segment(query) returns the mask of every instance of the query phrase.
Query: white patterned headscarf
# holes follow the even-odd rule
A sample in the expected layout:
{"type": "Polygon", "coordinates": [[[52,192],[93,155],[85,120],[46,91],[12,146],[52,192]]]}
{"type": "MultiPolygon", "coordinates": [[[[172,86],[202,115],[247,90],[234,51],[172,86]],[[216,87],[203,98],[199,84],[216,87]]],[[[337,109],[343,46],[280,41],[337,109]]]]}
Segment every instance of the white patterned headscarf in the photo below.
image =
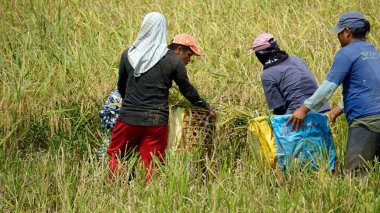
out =
{"type": "Polygon", "coordinates": [[[128,51],[128,57],[129,61],[134,69],[134,76],[138,78],[141,74],[146,72],[156,64],[168,51],[166,38],[167,32],[166,22],[165,17],[161,14],[157,12],[151,12],[146,15],[143,20],[141,28],[137,36],[136,40],[132,46],[128,51]]]}

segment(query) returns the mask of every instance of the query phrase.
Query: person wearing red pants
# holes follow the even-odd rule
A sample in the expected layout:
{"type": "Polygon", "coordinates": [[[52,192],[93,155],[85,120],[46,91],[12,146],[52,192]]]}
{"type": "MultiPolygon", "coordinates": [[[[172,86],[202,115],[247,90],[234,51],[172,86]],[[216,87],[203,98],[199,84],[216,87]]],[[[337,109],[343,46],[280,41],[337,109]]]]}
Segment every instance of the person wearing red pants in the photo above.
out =
{"type": "Polygon", "coordinates": [[[111,172],[111,179],[113,175],[114,175],[118,168],[118,162],[120,159],[120,153],[123,157],[126,151],[132,150],[136,148],[140,152],[141,158],[147,168],[146,172],[146,180],[149,180],[152,176],[152,169],[151,171],[152,163],[153,155],[157,156],[157,159],[161,161],[167,145],[168,131],[168,125],[154,126],[143,126],[131,125],[118,121],[113,131],[110,145],[107,152],[111,154],[109,162],[109,167],[111,172]]]}
{"type": "Polygon", "coordinates": [[[123,158],[128,152],[136,148],[139,152],[140,156],[146,167],[146,181],[151,180],[153,163],[152,160],[153,154],[158,160],[162,161],[167,144],[168,134],[168,100],[169,90],[172,86],[173,79],[178,86],[181,93],[194,105],[210,110],[211,115],[215,115],[208,103],[201,98],[196,90],[189,81],[185,66],[190,60],[190,58],[193,54],[200,55],[204,54],[196,46],[193,38],[186,34],[181,34],[172,40],[172,44],[167,47],[166,38],[166,23],[165,18],[162,14],[155,12],[145,15],[142,25],[135,42],[132,46],[124,51],[121,57],[119,65],[119,73],[118,88],[123,98],[122,105],[120,109],[120,113],[111,137],[111,141],[107,151],[110,156],[109,164],[110,174],[111,178],[117,175],[119,160],[123,158]]]}

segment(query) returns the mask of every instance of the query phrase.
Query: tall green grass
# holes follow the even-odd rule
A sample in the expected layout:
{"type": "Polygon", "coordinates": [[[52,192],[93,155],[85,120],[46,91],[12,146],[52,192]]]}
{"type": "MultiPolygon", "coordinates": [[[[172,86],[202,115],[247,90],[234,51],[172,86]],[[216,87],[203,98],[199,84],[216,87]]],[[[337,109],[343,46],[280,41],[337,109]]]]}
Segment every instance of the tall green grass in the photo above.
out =
{"type": "MultiPolygon", "coordinates": [[[[4,1],[0,3],[0,77],[0,110],[3,114],[0,118],[0,211],[7,211],[108,211],[183,211],[187,212],[210,211],[261,211],[376,212],[380,211],[379,180],[380,173],[378,163],[366,179],[356,180],[344,175],[336,179],[323,172],[290,175],[280,184],[276,172],[269,169],[259,160],[254,157],[254,147],[246,140],[245,119],[249,115],[258,113],[262,115],[269,112],[261,87],[260,74],[262,67],[254,57],[248,54],[248,49],[256,34],[266,31],[274,34],[280,46],[289,53],[299,56],[306,60],[320,83],[325,78],[339,45],[337,37],[327,32],[334,25],[342,13],[351,10],[363,12],[371,22],[372,28],[368,40],[379,48],[380,8],[376,0],[353,1],[342,0],[328,1],[254,0],[204,1],[146,1],[50,1],[32,0],[4,1]],[[202,151],[196,149],[186,153],[169,152],[158,180],[152,184],[144,184],[141,168],[137,167],[137,176],[129,185],[121,178],[112,185],[107,179],[106,162],[97,162],[93,153],[100,143],[98,111],[110,90],[116,86],[118,62],[121,52],[134,41],[144,15],[151,11],[163,12],[167,20],[169,38],[178,33],[190,33],[197,39],[206,56],[195,58],[188,68],[191,80],[202,95],[218,109],[217,131],[213,153],[204,161],[199,161],[202,151]],[[200,171],[199,166],[203,163],[206,169],[200,171]]],[[[347,122],[341,116],[333,128],[336,134],[336,147],[341,171],[347,133],[347,122]]],[[[183,102],[184,98],[175,89],[171,91],[171,104],[183,102]]],[[[338,91],[330,102],[333,106],[342,100],[338,91]]]]}

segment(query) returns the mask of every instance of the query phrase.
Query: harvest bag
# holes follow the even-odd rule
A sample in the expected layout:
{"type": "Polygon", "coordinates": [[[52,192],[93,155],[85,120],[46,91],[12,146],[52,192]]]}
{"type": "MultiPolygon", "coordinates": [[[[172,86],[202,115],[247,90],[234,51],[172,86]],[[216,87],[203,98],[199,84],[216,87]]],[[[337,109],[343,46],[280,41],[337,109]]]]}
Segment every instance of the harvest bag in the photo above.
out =
{"type": "Polygon", "coordinates": [[[303,127],[297,131],[290,131],[291,124],[284,125],[291,115],[278,115],[274,116],[270,119],[270,123],[273,129],[276,143],[277,159],[279,164],[283,171],[293,162],[294,162],[303,167],[311,167],[314,169],[320,168],[324,164],[328,163],[330,171],[334,169],[335,159],[336,155],[333,143],[333,139],[330,128],[327,116],[325,114],[313,113],[308,113],[303,122],[303,127]]]}
{"type": "MultiPolygon", "coordinates": [[[[260,149],[270,167],[275,167],[277,161],[284,172],[292,163],[296,163],[302,167],[311,167],[315,169],[326,165],[331,171],[334,167],[336,154],[333,143],[333,139],[327,116],[323,114],[309,113],[304,121],[304,128],[300,129],[297,131],[290,131],[291,124],[284,126],[290,115],[261,116],[249,121],[248,126],[248,131],[256,135],[260,144],[260,149]]],[[[251,142],[256,143],[256,141],[251,142]]]]}
{"type": "MultiPolygon", "coordinates": [[[[262,116],[249,121],[248,126],[248,131],[253,133],[253,134],[257,136],[260,146],[256,146],[254,147],[260,149],[260,150],[264,156],[266,161],[271,167],[275,167],[276,163],[277,154],[276,149],[276,145],[272,129],[270,125],[270,117],[272,116],[262,116]]],[[[252,140],[251,142],[255,144],[257,143],[257,140],[252,140]]]]}

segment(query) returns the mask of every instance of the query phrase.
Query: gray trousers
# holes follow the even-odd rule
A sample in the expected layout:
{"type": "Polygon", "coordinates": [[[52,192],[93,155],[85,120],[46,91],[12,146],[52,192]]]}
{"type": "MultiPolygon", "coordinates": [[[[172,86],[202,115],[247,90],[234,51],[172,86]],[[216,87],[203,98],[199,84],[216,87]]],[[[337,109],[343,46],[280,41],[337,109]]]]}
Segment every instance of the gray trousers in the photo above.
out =
{"type": "Polygon", "coordinates": [[[378,161],[380,157],[380,133],[370,131],[364,127],[350,127],[349,129],[347,146],[345,153],[344,166],[345,170],[350,171],[357,170],[360,168],[365,168],[367,164],[371,165],[377,155],[378,161]]]}

